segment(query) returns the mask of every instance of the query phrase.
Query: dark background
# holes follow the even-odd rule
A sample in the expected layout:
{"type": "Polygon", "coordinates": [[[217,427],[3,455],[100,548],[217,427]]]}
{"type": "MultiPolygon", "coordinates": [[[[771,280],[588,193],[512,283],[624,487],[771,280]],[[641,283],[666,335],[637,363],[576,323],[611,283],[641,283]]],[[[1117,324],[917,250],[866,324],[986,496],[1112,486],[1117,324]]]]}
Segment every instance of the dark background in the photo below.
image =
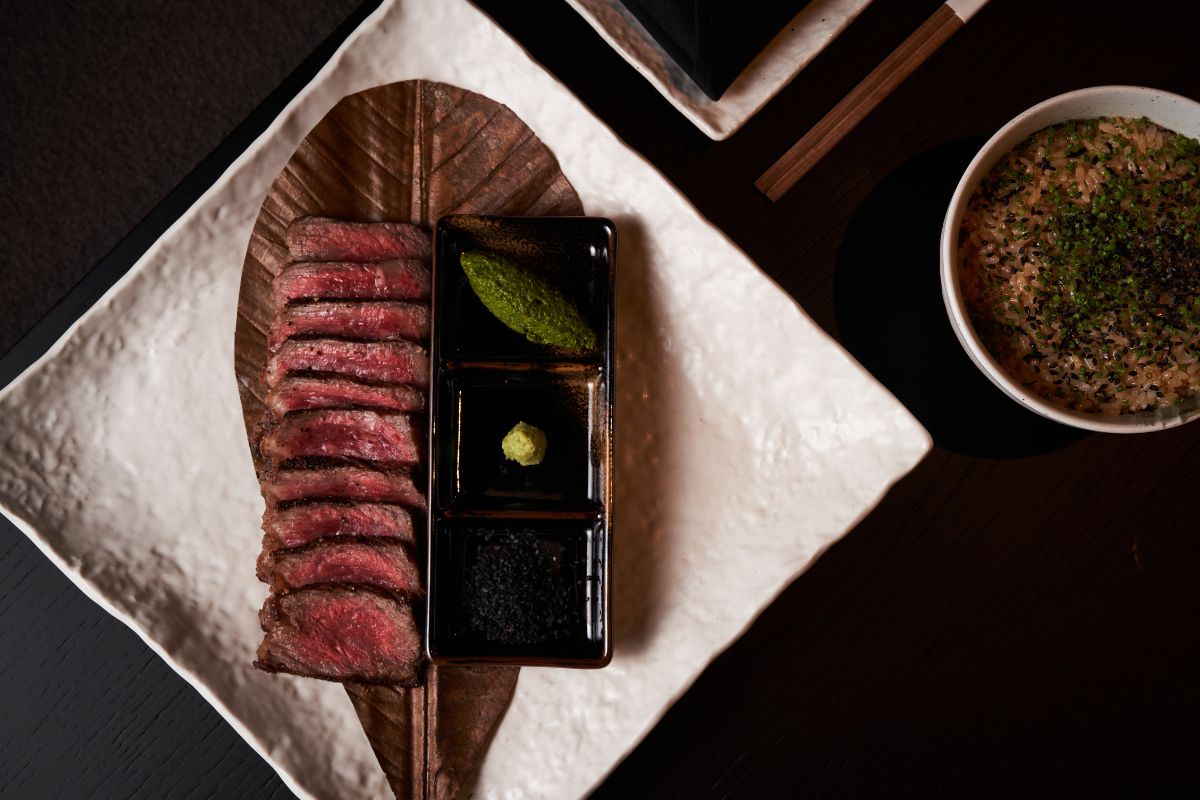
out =
{"type": "MultiPolygon", "coordinates": [[[[999,396],[966,362],[945,321],[937,285],[937,231],[954,183],[981,140],[1025,107],[1063,90],[1108,83],[1144,84],[1200,98],[1199,17],[1192,4],[995,0],[776,206],[753,190],[753,180],[934,8],[932,2],[877,2],[740,133],[714,144],[691,126],[562,3],[479,2],[624,139],[652,162],[918,415],[935,438],[936,449],[717,661],[595,795],[599,798],[721,798],[894,793],[1159,794],[1200,785],[1200,580],[1196,467],[1200,424],[1146,436],[1082,435],[1044,422],[999,396]]],[[[0,41],[0,221],[0,352],[8,348],[98,263],[100,276],[117,274],[264,125],[322,59],[304,60],[360,6],[351,0],[181,3],[44,1],[6,7],[0,41]]],[[[0,797],[288,797],[279,779],[196,694],[128,631],[85,598],[14,527],[0,522],[0,797]]]]}

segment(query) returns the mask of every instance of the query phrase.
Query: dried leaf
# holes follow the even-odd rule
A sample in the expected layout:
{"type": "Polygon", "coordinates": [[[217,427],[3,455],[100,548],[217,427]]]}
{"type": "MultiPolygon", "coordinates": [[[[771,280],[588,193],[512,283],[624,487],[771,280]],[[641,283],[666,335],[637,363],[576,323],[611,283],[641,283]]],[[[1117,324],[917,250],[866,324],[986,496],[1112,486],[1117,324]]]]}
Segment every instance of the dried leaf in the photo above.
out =
{"type": "MultiPolygon", "coordinates": [[[[235,336],[235,365],[248,437],[253,438],[255,427],[265,412],[262,371],[267,359],[266,334],[274,312],[269,283],[288,261],[283,232],[293,219],[311,214],[358,221],[406,220],[429,229],[442,214],[455,213],[518,215],[582,215],[582,206],[551,153],[508,108],[475,93],[444,84],[424,81],[406,81],[366,90],[342,99],[306,137],[270,189],[255,224],[244,261],[235,336]]],[[[515,690],[518,668],[430,667],[426,673],[426,686],[414,689],[348,684],[346,688],[396,796],[405,800],[452,800],[472,781],[515,690]]]]}

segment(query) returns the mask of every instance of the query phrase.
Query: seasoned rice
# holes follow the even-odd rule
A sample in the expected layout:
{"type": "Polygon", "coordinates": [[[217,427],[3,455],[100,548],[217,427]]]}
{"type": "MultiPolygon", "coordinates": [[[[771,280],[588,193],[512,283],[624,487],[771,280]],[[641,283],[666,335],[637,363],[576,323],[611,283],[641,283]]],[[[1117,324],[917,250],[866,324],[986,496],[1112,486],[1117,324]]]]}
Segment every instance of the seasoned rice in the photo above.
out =
{"type": "Polygon", "coordinates": [[[1200,374],[1200,142],[1141,119],[1106,117],[1068,122],[1038,131],[1004,156],[972,195],[960,232],[960,277],[972,322],[990,352],[1018,382],[1047,399],[1072,409],[1124,415],[1182,404],[1197,392],[1200,374]]]}

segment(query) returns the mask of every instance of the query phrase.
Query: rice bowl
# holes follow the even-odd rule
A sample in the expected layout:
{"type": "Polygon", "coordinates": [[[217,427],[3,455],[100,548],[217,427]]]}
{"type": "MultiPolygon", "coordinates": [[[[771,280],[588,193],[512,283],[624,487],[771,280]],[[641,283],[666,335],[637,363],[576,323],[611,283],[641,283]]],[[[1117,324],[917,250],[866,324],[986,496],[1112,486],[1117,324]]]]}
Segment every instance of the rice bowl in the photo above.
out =
{"type": "Polygon", "coordinates": [[[1200,211],[1200,104],[1185,98],[1139,87],[1099,87],[1065,94],[1043,102],[1009,122],[977,154],[957,187],[943,225],[941,259],[943,294],[953,329],[972,360],[1005,393],[1033,411],[1069,425],[1109,432],[1137,432],[1179,425],[1200,415],[1200,247],[1197,237],[1200,211]]]}

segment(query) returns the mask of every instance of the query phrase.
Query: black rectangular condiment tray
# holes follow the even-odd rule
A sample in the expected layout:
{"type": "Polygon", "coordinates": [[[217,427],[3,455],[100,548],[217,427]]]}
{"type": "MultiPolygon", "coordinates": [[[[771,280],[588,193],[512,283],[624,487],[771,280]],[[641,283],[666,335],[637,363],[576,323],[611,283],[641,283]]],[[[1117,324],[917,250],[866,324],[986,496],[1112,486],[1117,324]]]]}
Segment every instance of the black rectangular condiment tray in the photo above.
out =
{"type": "Polygon", "coordinates": [[[461,215],[441,218],[435,232],[432,362],[430,400],[427,648],[433,663],[600,667],[611,657],[611,600],[615,225],[607,219],[583,217],[493,217],[461,215]],[[474,251],[503,258],[561,294],[580,312],[596,336],[597,347],[589,352],[570,352],[535,343],[500,321],[475,293],[460,263],[461,254],[474,251]],[[524,467],[506,456],[500,443],[519,421],[545,432],[545,455],[539,464],[524,467]]]}

